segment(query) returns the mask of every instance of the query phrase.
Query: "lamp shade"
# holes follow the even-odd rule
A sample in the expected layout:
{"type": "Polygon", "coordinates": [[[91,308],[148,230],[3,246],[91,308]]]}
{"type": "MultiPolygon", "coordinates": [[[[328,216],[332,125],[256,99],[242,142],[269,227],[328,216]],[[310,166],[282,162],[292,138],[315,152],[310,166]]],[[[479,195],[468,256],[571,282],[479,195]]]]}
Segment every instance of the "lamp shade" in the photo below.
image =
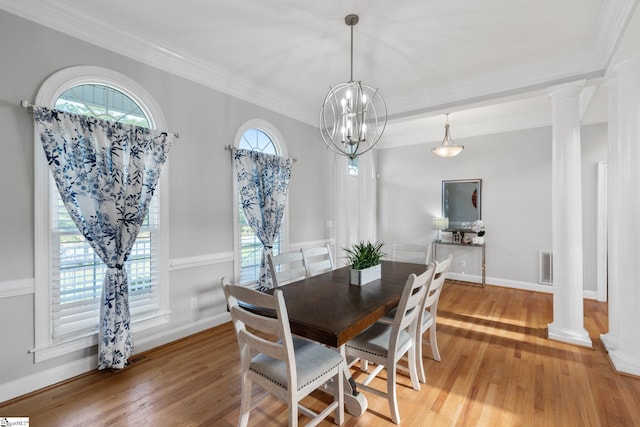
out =
{"type": "Polygon", "coordinates": [[[440,157],[451,157],[455,156],[459,154],[464,150],[464,146],[458,145],[454,143],[450,135],[450,131],[449,130],[450,126],[448,122],[448,113],[447,116],[447,121],[445,125],[445,135],[442,143],[438,146],[432,149],[432,152],[436,155],[440,157]]]}
{"type": "Polygon", "coordinates": [[[455,156],[459,154],[463,151],[464,147],[463,146],[443,144],[437,147],[436,147],[431,151],[439,157],[451,157],[455,156]]]}
{"type": "Polygon", "coordinates": [[[449,219],[447,218],[439,218],[435,217],[437,218],[433,218],[433,229],[440,231],[443,230],[447,229],[449,226],[449,219]]]}

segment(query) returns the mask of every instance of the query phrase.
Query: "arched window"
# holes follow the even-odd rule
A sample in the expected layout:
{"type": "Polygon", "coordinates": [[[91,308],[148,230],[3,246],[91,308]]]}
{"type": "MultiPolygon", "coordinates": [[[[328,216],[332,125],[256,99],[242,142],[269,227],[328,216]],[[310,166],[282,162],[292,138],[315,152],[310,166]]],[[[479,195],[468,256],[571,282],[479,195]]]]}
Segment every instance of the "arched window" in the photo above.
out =
{"type": "MultiPolygon", "coordinates": [[[[104,273],[105,267],[70,218],[51,176],[40,142],[36,140],[36,186],[45,191],[36,191],[36,229],[41,228],[36,233],[36,361],[48,359],[57,355],[96,344],[104,273]]],[[[36,98],[36,104],[61,110],[144,127],[165,128],[163,116],[150,95],[139,85],[119,73],[96,67],[72,67],[52,75],[41,87],[36,98]]],[[[166,292],[166,251],[162,251],[162,243],[166,241],[166,232],[161,232],[160,222],[166,203],[160,204],[162,187],[167,187],[162,178],[127,262],[131,318],[134,330],[166,320],[164,316],[168,311],[166,292]]]]}
{"type": "MultiPolygon", "coordinates": [[[[259,277],[263,246],[247,222],[238,194],[237,181],[234,176],[234,204],[235,208],[234,217],[235,228],[234,233],[236,237],[235,251],[234,255],[236,276],[241,284],[248,285],[256,283],[259,277]]],[[[258,119],[249,121],[242,125],[236,136],[236,148],[251,150],[275,155],[286,156],[286,151],[281,137],[275,128],[268,122],[258,119]]],[[[278,254],[283,246],[284,236],[286,236],[286,214],[278,236],[274,243],[272,250],[274,254],[278,254]]]]}

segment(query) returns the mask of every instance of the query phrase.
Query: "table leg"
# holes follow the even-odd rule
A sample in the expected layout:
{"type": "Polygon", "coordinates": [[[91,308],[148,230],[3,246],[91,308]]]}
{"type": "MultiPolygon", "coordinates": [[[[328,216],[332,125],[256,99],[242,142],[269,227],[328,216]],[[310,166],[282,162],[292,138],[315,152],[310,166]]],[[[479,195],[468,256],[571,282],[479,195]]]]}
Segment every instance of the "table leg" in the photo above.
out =
{"type": "Polygon", "coordinates": [[[354,416],[360,416],[367,410],[368,404],[366,397],[361,393],[356,390],[354,381],[349,372],[344,345],[339,348],[341,354],[343,357],[344,387],[344,393],[345,407],[348,413],[354,416]]]}
{"type": "MultiPolygon", "coordinates": [[[[368,403],[366,398],[363,393],[356,391],[356,382],[352,379],[346,359],[346,354],[343,345],[338,349],[343,357],[342,369],[344,393],[343,394],[346,411],[350,414],[357,417],[362,415],[368,409],[368,403]]],[[[336,385],[330,382],[325,385],[325,391],[332,393],[336,385]]],[[[338,425],[342,424],[339,420],[338,425]]]]}

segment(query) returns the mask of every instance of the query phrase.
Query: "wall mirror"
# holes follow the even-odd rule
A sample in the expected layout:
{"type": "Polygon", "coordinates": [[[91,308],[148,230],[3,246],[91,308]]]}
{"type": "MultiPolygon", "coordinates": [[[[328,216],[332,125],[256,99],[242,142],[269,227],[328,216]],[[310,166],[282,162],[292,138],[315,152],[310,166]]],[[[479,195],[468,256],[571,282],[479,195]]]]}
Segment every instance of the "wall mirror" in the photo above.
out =
{"type": "Polygon", "coordinates": [[[460,231],[470,231],[474,221],[481,219],[481,199],[482,179],[470,179],[466,180],[442,180],[442,213],[444,217],[449,219],[449,230],[460,231]]]}

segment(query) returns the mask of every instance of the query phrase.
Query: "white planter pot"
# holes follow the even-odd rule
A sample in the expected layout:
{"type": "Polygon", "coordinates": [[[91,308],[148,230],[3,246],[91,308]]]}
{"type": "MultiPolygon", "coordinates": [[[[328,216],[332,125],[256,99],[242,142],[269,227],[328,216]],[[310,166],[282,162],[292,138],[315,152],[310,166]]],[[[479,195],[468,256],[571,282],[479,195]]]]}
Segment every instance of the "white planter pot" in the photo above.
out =
{"type": "Polygon", "coordinates": [[[381,264],[361,270],[357,270],[353,269],[350,270],[350,284],[361,286],[373,281],[377,280],[381,278],[381,264]]]}

